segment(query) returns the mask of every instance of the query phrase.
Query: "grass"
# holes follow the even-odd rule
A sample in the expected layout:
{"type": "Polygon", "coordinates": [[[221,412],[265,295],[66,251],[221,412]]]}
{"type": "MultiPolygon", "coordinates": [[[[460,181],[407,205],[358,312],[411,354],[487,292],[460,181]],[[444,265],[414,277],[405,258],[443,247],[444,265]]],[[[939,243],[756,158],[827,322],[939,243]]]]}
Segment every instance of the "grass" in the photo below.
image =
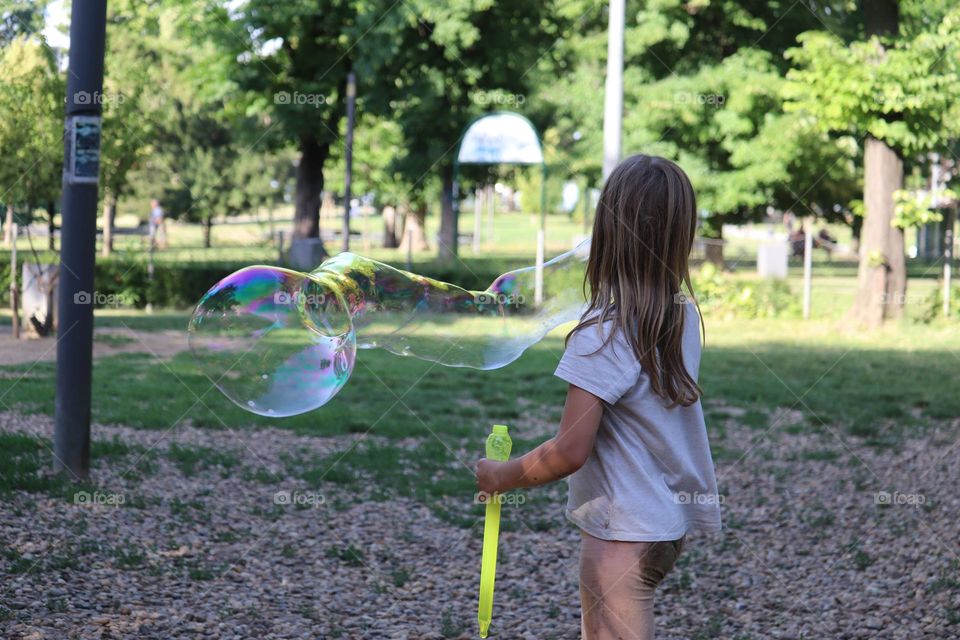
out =
{"type": "MultiPolygon", "coordinates": [[[[239,430],[270,426],[314,436],[350,436],[337,452],[319,457],[290,452],[286,457],[286,472],[323,492],[333,506],[353,499],[362,488],[375,500],[402,495],[431,506],[443,519],[468,527],[475,522],[473,461],[482,455],[483,437],[492,422],[515,425],[515,452],[527,451],[544,437],[525,435],[530,424],[555,422],[560,416],[566,385],[550,375],[562,351],[562,332],[550,335],[509,367],[493,371],[447,368],[374,350],[361,351],[351,379],[335,399],[318,411],[278,420],[255,416],[232,404],[198,371],[192,356],[183,352],[163,364],[143,353],[124,353],[98,359],[93,378],[93,421],[162,430],[185,421],[201,428],[239,430]],[[354,440],[365,433],[378,438],[354,440]]],[[[733,419],[756,429],[797,433],[809,431],[861,436],[877,446],[889,446],[932,422],[960,415],[960,397],[948,382],[960,374],[960,333],[948,324],[924,326],[905,323],[872,333],[850,331],[833,321],[764,320],[709,322],[700,379],[705,391],[705,409],[716,460],[739,459],[742,446],[726,437],[724,423],[733,419]],[[778,415],[792,416],[778,423],[778,415]]],[[[48,467],[50,454],[41,440],[27,436],[0,433],[0,490],[66,491],[59,481],[39,472],[48,467]]],[[[0,368],[0,398],[23,412],[53,415],[55,366],[49,363],[0,368]]],[[[188,476],[204,469],[250,476],[234,450],[173,446],[165,454],[188,476]]],[[[129,314],[123,321],[136,331],[184,324],[185,312],[157,315],[129,314]]],[[[841,444],[831,440],[831,445],[801,454],[804,458],[837,465],[847,457],[841,444]]],[[[202,521],[209,516],[196,505],[174,502],[169,507],[181,520],[202,521]]],[[[94,443],[94,458],[123,456],[129,448],[117,441],[94,443]]],[[[526,504],[552,500],[545,492],[529,492],[526,504]]],[[[260,516],[274,520],[283,510],[263,510],[260,516]]],[[[271,485],[277,479],[265,476],[252,479],[271,485]]],[[[117,315],[103,315],[97,321],[117,322],[117,315]]],[[[536,521],[536,527],[549,528],[556,523],[536,521]]],[[[814,515],[813,527],[823,523],[814,515]]]]}
{"type": "MultiPolygon", "coordinates": [[[[0,450],[3,454],[0,458],[0,495],[13,491],[40,492],[52,492],[61,494],[65,497],[72,498],[75,492],[92,489],[89,485],[75,485],[62,476],[49,473],[52,456],[52,444],[48,439],[24,434],[0,432],[0,450]]],[[[91,458],[100,460],[121,458],[135,449],[115,440],[94,442],[91,446],[91,458]]]]}
{"type": "MultiPolygon", "coordinates": [[[[466,438],[477,441],[477,426],[499,421],[509,424],[533,411],[548,420],[558,418],[565,386],[550,375],[562,350],[562,334],[554,332],[509,367],[493,371],[447,368],[410,358],[402,358],[377,350],[361,350],[351,379],[335,399],[318,411],[279,420],[254,416],[225,399],[198,370],[191,354],[183,352],[163,364],[145,353],[123,353],[100,358],[94,370],[94,421],[165,430],[181,420],[190,420],[195,426],[219,429],[253,426],[275,426],[313,435],[341,435],[371,432],[392,439],[436,436],[451,446],[466,438]]],[[[712,408],[715,401],[745,410],[739,419],[760,429],[771,411],[792,407],[804,413],[810,426],[842,426],[860,435],[881,435],[931,419],[945,419],[960,413],[960,398],[943,380],[955,379],[960,369],[960,334],[950,325],[919,326],[906,324],[870,334],[848,331],[831,322],[760,320],[709,323],[701,373],[708,413],[716,421],[723,412],[712,408]]],[[[53,415],[55,364],[42,362],[0,368],[0,399],[24,411],[53,415]]],[[[155,326],[153,316],[142,315],[129,325],[136,330],[155,326]]],[[[382,451],[357,452],[373,461],[382,451]]]]}
{"type": "Polygon", "coordinates": [[[336,559],[347,566],[354,567],[361,567],[365,565],[363,552],[359,549],[351,545],[346,546],[329,546],[325,552],[326,557],[336,559]]]}
{"type": "Polygon", "coordinates": [[[240,465],[238,457],[234,453],[197,445],[183,446],[173,442],[167,451],[167,455],[178,467],[185,476],[194,476],[199,469],[213,468],[219,468],[223,474],[228,474],[230,470],[240,465]]]}
{"type": "MultiPolygon", "coordinates": [[[[343,449],[325,457],[304,457],[293,451],[286,459],[286,472],[329,493],[334,504],[363,484],[383,499],[398,494],[433,505],[444,516],[455,520],[473,508],[472,462],[482,454],[483,436],[495,421],[520,426],[557,422],[562,407],[565,385],[551,374],[563,349],[562,332],[555,332],[510,366],[494,371],[448,368],[375,350],[360,351],[352,378],[335,399],[318,411],[277,421],[253,415],[232,404],[213,387],[187,352],[161,363],[145,352],[121,353],[97,359],[93,380],[93,420],[161,431],[184,422],[214,430],[280,427],[305,435],[345,437],[343,449]],[[379,438],[348,444],[365,433],[379,438]]],[[[893,444],[906,433],[960,414],[960,398],[948,382],[960,374],[960,333],[950,324],[917,325],[907,321],[870,334],[845,329],[841,320],[855,291],[857,264],[847,261],[827,262],[822,252],[814,252],[813,320],[707,320],[707,345],[700,370],[708,424],[717,460],[739,459],[742,446],[725,438],[725,423],[732,419],[761,433],[771,428],[788,433],[829,432],[858,435],[879,446],[893,444]]],[[[199,226],[170,224],[170,249],[156,253],[156,262],[274,262],[276,249],[264,240],[268,225],[265,221],[214,227],[214,249],[200,250],[199,226]]],[[[461,248],[461,272],[486,274],[532,263],[537,218],[528,214],[497,212],[492,237],[484,220],[482,254],[474,256],[468,243],[461,248]]],[[[0,368],[0,403],[25,413],[54,414],[55,364],[42,362],[0,368]]],[[[0,490],[55,490],[54,481],[38,471],[47,468],[50,454],[38,439],[0,433],[0,490]]],[[[172,446],[165,454],[188,476],[210,468],[267,484],[277,482],[271,473],[241,467],[234,451],[172,446]]],[[[96,310],[96,327],[128,328],[133,331],[184,331],[189,311],[163,310],[148,314],[124,308],[96,310]]],[[[936,284],[939,268],[909,260],[908,314],[917,317],[936,284]]],[[[548,217],[548,255],[565,251],[582,231],[581,221],[553,214],[548,217]]],[[[745,236],[732,239],[726,254],[739,279],[755,279],[755,241],[745,236]]],[[[407,257],[399,251],[378,248],[355,240],[353,250],[402,267],[407,257]]],[[[847,454],[834,440],[829,448],[802,453],[803,458],[840,465],[847,454]]],[[[119,236],[117,258],[141,251],[138,237],[119,236]]],[[[436,246],[412,256],[414,270],[433,268],[436,246]]],[[[525,451],[542,439],[521,428],[515,439],[515,451],[525,451]]],[[[796,296],[801,292],[802,267],[792,260],[787,281],[796,296]]],[[[379,231],[379,218],[359,218],[354,229],[370,233],[379,231]]],[[[116,346],[130,345],[127,334],[98,335],[98,341],[116,346]]],[[[203,517],[190,504],[173,504],[170,508],[186,519],[203,517]]],[[[156,466],[156,458],[147,456],[135,472],[148,476],[156,466]]],[[[94,457],[123,455],[95,442],[94,457]]],[[[472,211],[463,210],[462,231],[472,231],[472,211]]],[[[427,219],[427,238],[436,234],[437,215],[427,219]]],[[[269,519],[283,512],[272,508],[259,514],[269,519]]],[[[0,324],[9,322],[9,312],[0,309],[0,324]]],[[[289,217],[290,211],[277,211],[277,218],[289,217]]],[[[325,229],[338,221],[324,220],[325,229]]]]}

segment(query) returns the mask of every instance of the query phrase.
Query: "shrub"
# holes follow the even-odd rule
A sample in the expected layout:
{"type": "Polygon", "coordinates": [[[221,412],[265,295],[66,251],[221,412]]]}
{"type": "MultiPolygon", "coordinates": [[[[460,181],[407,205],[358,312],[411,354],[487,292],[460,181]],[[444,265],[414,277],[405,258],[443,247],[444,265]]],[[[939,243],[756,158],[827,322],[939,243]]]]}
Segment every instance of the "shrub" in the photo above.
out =
{"type": "Polygon", "coordinates": [[[723,318],[769,318],[799,315],[799,303],[785,280],[747,280],[735,279],[724,273],[711,263],[705,263],[692,276],[696,297],[704,315],[723,318]]]}
{"type": "MultiPolygon", "coordinates": [[[[926,325],[943,317],[943,282],[941,279],[934,290],[930,292],[924,301],[920,314],[916,320],[926,325]]],[[[960,286],[953,288],[951,294],[949,320],[960,320],[960,286]]]]}

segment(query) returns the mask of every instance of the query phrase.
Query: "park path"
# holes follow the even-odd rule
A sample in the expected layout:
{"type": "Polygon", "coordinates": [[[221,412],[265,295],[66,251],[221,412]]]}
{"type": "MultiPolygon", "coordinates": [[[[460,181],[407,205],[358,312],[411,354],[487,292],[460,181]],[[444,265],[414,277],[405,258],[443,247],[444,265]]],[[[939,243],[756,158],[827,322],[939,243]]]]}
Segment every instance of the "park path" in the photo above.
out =
{"type": "MultiPolygon", "coordinates": [[[[133,331],[128,328],[96,328],[94,336],[94,358],[114,355],[120,353],[148,353],[164,359],[169,358],[188,348],[186,341],[186,332],[173,330],[153,331],[133,331]]],[[[13,339],[10,326],[1,326],[0,331],[0,366],[27,364],[38,362],[52,362],[56,360],[56,338],[25,338],[18,340],[13,339]]]]}

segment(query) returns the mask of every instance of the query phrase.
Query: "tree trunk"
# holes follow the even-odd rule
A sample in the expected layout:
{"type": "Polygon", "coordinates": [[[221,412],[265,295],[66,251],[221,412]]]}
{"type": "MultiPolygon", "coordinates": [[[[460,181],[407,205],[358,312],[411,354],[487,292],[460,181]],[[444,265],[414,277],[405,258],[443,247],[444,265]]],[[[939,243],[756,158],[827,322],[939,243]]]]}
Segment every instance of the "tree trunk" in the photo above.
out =
{"type": "Polygon", "coordinates": [[[725,268],[724,253],[724,248],[722,232],[722,225],[718,225],[717,236],[714,238],[705,238],[704,251],[705,260],[715,265],[721,270],[725,268]]]}
{"type": "Polygon", "coordinates": [[[852,237],[851,248],[855,253],[859,254],[860,241],[863,225],[863,216],[858,215],[854,215],[851,224],[852,237]]]}
{"type": "Polygon", "coordinates": [[[413,210],[408,210],[404,218],[404,228],[399,249],[405,252],[412,241],[412,251],[425,251],[429,249],[429,245],[426,238],[425,229],[426,205],[422,203],[413,210]]]}
{"type": "Polygon", "coordinates": [[[46,208],[48,216],[48,248],[51,252],[55,250],[55,233],[56,229],[54,219],[56,206],[54,202],[48,202],[46,208]]]}
{"type": "MultiPolygon", "coordinates": [[[[906,272],[903,230],[891,226],[895,208],[893,192],[903,187],[903,161],[897,152],[883,141],[867,135],[864,145],[864,220],[860,240],[859,254],[858,287],[855,304],[850,314],[856,322],[867,327],[878,327],[887,319],[901,317],[906,293],[906,272]]],[[[896,35],[899,27],[898,3],[894,0],[865,0],[864,5],[865,32],[868,37],[875,35],[896,35]]]]}
{"type": "Polygon", "coordinates": [[[203,219],[203,246],[207,249],[211,248],[212,244],[212,228],[213,224],[211,215],[203,219]]]}
{"type": "Polygon", "coordinates": [[[451,165],[443,166],[441,171],[442,179],[441,204],[441,221],[438,239],[438,261],[443,264],[449,264],[455,259],[458,253],[458,224],[457,213],[454,208],[453,187],[453,169],[451,165]]]}
{"type": "Polygon", "coordinates": [[[865,30],[867,37],[874,35],[897,35],[899,28],[899,13],[898,0],[864,0],[863,5],[865,30]]]}
{"type": "Polygon", "coordinates": [[[323,171],[324,164],[329,154],[329,143],[320,143],[314,136],[307,135],[300,138],[300,157],[296,172],[295,205],[295,219],[294,238],[319,238],[320,225],[319,220],[321,198],[324,184],[323,171]]]}
{"type": "Polygon", "coordinates": [[[398,246],[397,237],[397,212],[395,207],[388,205],[382,208],[382,213],[384,225],[384,233],[383,248],[395,248],[398,246]]]}
{"type": "Polygon", "coordinates": [[[14,208],[12,204],[7,204],[5,220],[3,229],[4,233],[4,246],[9,248],[12,244],[12,227],[14,220],[14,208]]]}
{"type": "MultiPolygon", "coordinates": [[[[885,296],[886,302],[886,317],[890,319],[902,318],[906,299],[907,280],[904,230],[898,227],[891,226],[888,231],[887,246],[888,257],[890,268],[887,275],[885,296]]],[[[900,164],[900,185],[896,189],[901,189],[903,185],[902,160],[898,157],[900,164]]],[[[891,194],[891,218],[893,214],[892,193],[891,194]]]]}
{"type": "Polygon", "coordinates": [[[102,256],[110,256],[113,249],[113,235],[117,198],[112,194],[108,193],[104,200],[103,223],[103,237],[102,256]]]}
{"type": "Polygon", "coordinates": [[[865,140],[864,163],[864,210],[865,218],[861,234],[857,297],[851,314],[857,322],[868,327],[878,327],[885,319],[900,316],[904,302],[906,282],[903,231],[890,226],[894,211],[893,192],[903,186],[903,162],[896,152],[881,141],[869,136],[865,140]]]}

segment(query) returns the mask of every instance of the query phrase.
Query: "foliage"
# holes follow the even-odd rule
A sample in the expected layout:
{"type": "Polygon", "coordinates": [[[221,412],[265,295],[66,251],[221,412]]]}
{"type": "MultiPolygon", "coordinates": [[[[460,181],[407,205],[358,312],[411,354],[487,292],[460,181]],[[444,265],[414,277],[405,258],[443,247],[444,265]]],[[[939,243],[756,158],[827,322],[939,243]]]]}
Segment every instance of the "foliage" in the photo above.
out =
{"type": "Polygon", "coordinates": [[[36,35],[40,33],[44,24],[44,16],[49,0],[5,0],[0,8],[0,47],[5,47],[18,37],[36,35]]]}
{"type": "Polygon", "coordinates": [[[798,37],[799,46],[788,50],[787,57],[795,65],[787,74],[788,109],[811,113],[824,131],[849,133],[860,136],[868,134],[884,142],[905,156],[933,150],[944,150],[948,141],[960,132],[960,75],[960,63],[956,55],[960,42],[960,6],[936,5],[915,1],[901,3],[902,35],[896,38],[878,37],[847,43],[828,31],[810,31],[798,37]]]}
{"type": "MultiPolygon", "coordinates": [[[[564,180],[599,186],[608,16],[606,4],[580,0],[336,1],[209,0],[201,13],[191,0],[110,0],[108,22],[100,193],[120,199],[120,208],[146,214],[148,199],[159,196],[169,215],[202,221],[272,205],[296,188],[295,208],[303,209],[300,188],[310,183],[309,202],[319,201],[319,189],[342,190],[346,74],[353,70],[358,80],[357,126],[354,144],[354,193],[424,212],[440,187],[449,193],[453,150],[464,125],[476,115],[498,109],[514,109],[530,117],[542,134],[550,170],[549,200],[556,203],[564,180]]],[[[694,181],[704,216],[703,235],[717,235],[724,224],[760,219],[772,208],[859,224],[854,214],[862,178],[861,137],[869,132],[898,149],[911,169],[930,150],[950,156],[960,132],[960,7],[947,0],[901,1],[899,36],[865,39],[861,7],[847,0],[795,5],[777,0],[628,0],[626,14],[623,152],[658,153],[677,160],[694,181]]],[[[1,83],[0,88],[0,181],[8,199],[25,209],[59,199],[64,76],[39,38],[45,3],[14,1],[0,9],[1,83]]],[[[496,173],[524,192],[526,209],[539,209],[536,172],[507,170],[496,173]]],[[[463,168],[461,193],[495,175],[488,168],[463,168]]],[[[926,214],[903,201],[903,223],[926,214]]]]}
{"type": "MultiPolygon", "coordinates": [[[[149,280],[147,264],[142,256],[117,256],[113,259],[96,261],[95,270],[95,289],[100,300],[119,301],[121,307],[144,308],[149,302],[154,308],[191,309],[213,284],[242,267],[249,266],[247,262],[233,262],[170,264],[159,263],[155,265],[153,281],[149,280]]],[[[432,262],[417,267],[418,273],[447,282],[454,282],[471,289],[484,289],[509,267],[499,261],[472,262],[469,266],[459,263],[443,265],[432,262]]],[[[0,262],[0,282],[9,282],[9,262],[0,262]]],[[[7,288],[0,289],[0,303],[8,303],[7,288]]]]}
{"type": "Polygon", "coordinates": [[[477,115],[500,108],[504,99],[515,105],[531,91],[534,78],[529,72],[550,48],[559,33],[558,17],[552,9],[555,3],[536,0],[456,0],[440,3],[423,0],[404,1],[404,10],[387,12],[377,24],[373,43],[389,42],[385,46],[388,53],[376,71],[380,87],[367,102],[367,108],[391,116],[402,132],[404,143],[392,166],[403,178],[410,191],[421,194],[430,183],[424,179],[434,175],[440,178],[442,212],[439,247],[441,259],[449,259],[456,251],[456,220],[452,203],[454,153],[463,128],[477,115]]]}
{"type": "MultiPolygon", "coordinates": [[[[830,141],[799,119],[786,117],[782,114],[783,53],[802,31],[825,28],[840,29],[845,3],[827,3],[800,12],[779,2],[684,2],[677,0],[627,3],[625,47],[624,96],[624,153],[658,153],[678,161],[691,176],[708,219],[704,232],[715,236],[724,222],[741,222],[764,216],[768,204],[785,210],[796,207],[829,217],[843,217],[848,196],[856,188],[855,147],[844,141],[830,141]]],[[[555,56],[557,69],[545,68],[536,103],[545,102],[557,134],[544,136],[557,142],[553,148],[559,173],[585,174],[594,184],[598,181],[602,146],[602,102],[607,22],[602,6],[583,1],[567,4],[572,20],[555,56]]]]}
{"type": "MultiPolygon", "coordinates": [[[[901,228],[942,221],[944,217],[934,202],[934,194],[930,192],[914,192],[906,190],[898,190],[894,192],[895,208],[895,213],[892,224],[901,228]]],[[[950,189],[943,189],[935,196],[941,201],[957,200],[957,193],[950,189]]]]}
{"type": "Polygon", "coordinates": [[[797,299],[784,280],[770,280],[748,281],[727,276],[712,263],[706,262],[693,275],[694,294],[706,319],[795,317],[799,314],[797,299]]]}
{"type": "Polygon", "coordinates": [[[155,143],[158,136],[156,112],[160,103],[157,86],[151,80],[156,72],[150,69],[157,55],[159,24],[163,12],[156,6],[127,0],[118,0],[108,5],[107,45],[105,55],[104,89],[100,99],[103,111],[103,134],[101,140],[101,197],[105,199],[117,199],[127,192],[129,174],[147,157],[155,151],[155,143]]]}
{"type": "Polygon", "coordinates": [[[58,73],[52,53],[42,42],[34,39],[18,38],[0,52],[0,149],[4,150],[3,160],[0,164],[0,182],[3,186],[1,199],[7,203],[24,205],[28,216],[37,205],[45,205],[58,199],[63,151],[63,101],[65,90],[63,77],[58,73]]]}
{"type": "MultiPolygon", "coordinates": [[[[930,291],[930,292],[923,301],[922,313],[917,317],[917,321],[922,324],[929,324],[940,319],[944,319],[943,308],[944,301],[943,296],[943,280],[937,282],[937,286],[930,291]]],[[[951,290],[949,313],[947,319],[954,321],[960,320],[960,286],[955,285],[951,290]]]]}

